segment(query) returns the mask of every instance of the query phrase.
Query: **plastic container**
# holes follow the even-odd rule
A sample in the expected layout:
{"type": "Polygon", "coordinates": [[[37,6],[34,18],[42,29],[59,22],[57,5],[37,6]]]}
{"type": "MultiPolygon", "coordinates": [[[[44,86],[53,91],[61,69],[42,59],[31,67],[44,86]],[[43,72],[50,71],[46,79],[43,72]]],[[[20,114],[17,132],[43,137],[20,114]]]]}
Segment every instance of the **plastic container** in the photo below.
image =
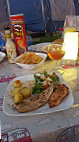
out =
{"type": "Polygon", "coordinates": [[[25,26],[24,22],[24,18],[23,14],[19,14],[15,15],[10,15],[10,18],[13,32],[15,43],[16,43],[17,55],[20,55],[27,51],[28,51],[28,47],[26,37],[25,26]]]}

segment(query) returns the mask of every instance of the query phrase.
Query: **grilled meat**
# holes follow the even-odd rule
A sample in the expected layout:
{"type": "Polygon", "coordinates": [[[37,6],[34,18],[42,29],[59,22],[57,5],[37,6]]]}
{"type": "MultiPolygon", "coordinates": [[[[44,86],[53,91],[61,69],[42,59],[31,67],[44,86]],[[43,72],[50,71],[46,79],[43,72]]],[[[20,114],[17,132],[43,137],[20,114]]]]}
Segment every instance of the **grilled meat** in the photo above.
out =
{"type": "Polygon", "coordinates": [[[25,99],[21,102],[16,104],[13,104],[13,107],[17,109],[20,113],[29,112],[37,109],[40,108],[40,107],[45,105],[49,99],[49,98],[51,95],[53,91],[54,87],[52,86],[49,87],[45,90],[40,93],[41,94],[31,96],[30,98],[25,99]]]}
{"type": "Polygon", "coordinates": [[[60,104],[64,98],[68,95],[68,89],[66,85],[65,84],[59,85],[59,83],[56,87],[56,89],[52,94],[49,99],[49,102],[48,103],[50,108],[51,108],[60,104]]]}

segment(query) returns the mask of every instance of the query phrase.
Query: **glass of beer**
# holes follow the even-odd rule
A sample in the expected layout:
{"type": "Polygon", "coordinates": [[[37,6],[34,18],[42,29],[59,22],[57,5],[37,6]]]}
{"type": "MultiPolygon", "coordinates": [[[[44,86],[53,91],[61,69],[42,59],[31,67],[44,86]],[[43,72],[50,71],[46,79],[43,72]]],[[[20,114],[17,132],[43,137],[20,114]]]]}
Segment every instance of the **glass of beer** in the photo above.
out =
{"type": "MultiPolygon", "coordinates": [[[[54,72],[59,73],[58,69],[61,70],[58,68],[58,60],[61,60],[65,54],[65,51],[63,49],[63,45],[61,44],[57,44],[51,43],[48,45],[48,49],[47,53],[50,59],[54,60],[55,61],[55,65],[53,69],[54,72]]],[[[60,72],[61,72],[62,71],[60,71],[60,72]]]]}

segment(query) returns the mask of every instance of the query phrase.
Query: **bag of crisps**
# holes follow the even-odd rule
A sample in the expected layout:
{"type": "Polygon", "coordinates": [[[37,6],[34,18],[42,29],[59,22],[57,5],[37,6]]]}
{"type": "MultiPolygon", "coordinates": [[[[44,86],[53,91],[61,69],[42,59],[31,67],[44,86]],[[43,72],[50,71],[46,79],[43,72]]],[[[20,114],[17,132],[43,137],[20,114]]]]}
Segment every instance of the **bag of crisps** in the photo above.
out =
{"type": "Polygon", "coordinates": [[[27,51],[28,51],[28,49],[26,37],[25,26],[24,22],[24,18],[23,14],[19,14],[15,15],[10,15],[10,19],[12,27],[14,39],[16,44],[17,52],[17,54],[18,56],[22,54],[27,51]]]}

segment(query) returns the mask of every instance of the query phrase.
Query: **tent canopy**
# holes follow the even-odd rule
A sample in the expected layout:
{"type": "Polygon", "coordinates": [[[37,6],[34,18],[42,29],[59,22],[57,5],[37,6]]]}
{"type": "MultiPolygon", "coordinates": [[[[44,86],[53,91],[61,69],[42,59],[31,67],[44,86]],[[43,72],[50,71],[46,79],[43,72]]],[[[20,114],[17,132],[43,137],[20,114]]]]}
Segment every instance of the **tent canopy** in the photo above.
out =
{"type": "MultiPolygon", "coordinates": [[[[18,1],[14,0],[4,0],[5,3],[3,7],[4,7],[3,11],[7,12],[8,20],[9,18],[8,14],[9,16],[10,14],[12,15],[22,13],[24,14],[24,18],[26,30],[37,32],[45,31],[46,30],[48,32],[53,32],[57,30],[59,30],[57,29],[63,27],[64,23],[64,22],[66,15],[73,15],[77,14],[78,6],[78,0],[65,0],[65,2],[62,0],[16,0],[18,1]],[[6,5],[6,9],[5,11],[5,7],[6,5]]],[[[3,2],[3,0],[0,0],[1,2],[2,4],[3,2]]],[[[1,20],[1,15],[0,17],[0,22],[1,20]]],[[[1,8],[0,10],[2,11],[1,8]]],[[[5,19],[7,18],[2,18],[5,19]]],[[[1,6],[2,8],[2,5],[1,6]]]]}

